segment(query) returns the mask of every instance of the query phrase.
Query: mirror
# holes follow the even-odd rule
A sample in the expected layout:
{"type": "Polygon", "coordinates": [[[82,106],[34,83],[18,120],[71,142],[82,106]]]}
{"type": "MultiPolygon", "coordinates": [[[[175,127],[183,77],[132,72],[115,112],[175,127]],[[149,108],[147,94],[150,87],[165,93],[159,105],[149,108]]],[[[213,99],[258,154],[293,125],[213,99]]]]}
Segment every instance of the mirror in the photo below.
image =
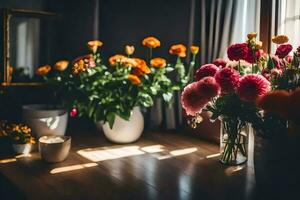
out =
{"type": "Polygon", "coordinates": [[[0,56],[2,64],[0,73],[2,86],[21,85],[41,85],[42,81],[41,78],[35,75],[35,69],[40,66],[50,62],[50,54],[48,46],[49,44],[49,34],[47,34],[49,27],[53,21],[52,19],[57,15],[54,13],[38,11],[33,11],[14,9],[2,9],[1,14],[3,24],[0,24],[3,31],[2,36],[3,45],[0,52],[0,56]]]}

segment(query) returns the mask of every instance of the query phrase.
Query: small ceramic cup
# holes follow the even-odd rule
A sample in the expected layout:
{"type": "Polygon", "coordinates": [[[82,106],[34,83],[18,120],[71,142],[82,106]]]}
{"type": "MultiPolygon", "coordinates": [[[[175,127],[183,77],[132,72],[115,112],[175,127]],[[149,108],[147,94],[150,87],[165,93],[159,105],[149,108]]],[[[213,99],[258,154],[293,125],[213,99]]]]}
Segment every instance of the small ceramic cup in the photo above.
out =
{"type": "Polygon", "coordinates": [[[41,155],[42,159],[43,159],[47,162],[53,163],[57,162],[61,162],[65,160],[67,157],[69,153],[71,146],[71,137],[69,136],[44,136],[39,138],[39,151],[41,155]]]}

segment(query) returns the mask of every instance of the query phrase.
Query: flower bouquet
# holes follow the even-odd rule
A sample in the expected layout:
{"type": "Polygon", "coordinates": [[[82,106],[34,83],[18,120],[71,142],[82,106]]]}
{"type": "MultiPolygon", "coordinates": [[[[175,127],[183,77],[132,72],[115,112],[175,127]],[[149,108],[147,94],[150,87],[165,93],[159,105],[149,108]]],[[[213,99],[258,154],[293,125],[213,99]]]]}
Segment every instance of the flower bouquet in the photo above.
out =
{"type": "Polygon", "coordinates": [[[219,59],[210,64],[202,65],[196,72],[194,77],[195,81],[184,88],[181,99],[183,107],[188,115],[191,115],[197,118],[203,109],[212,113],[211,120],[221,119],[221,152],[220,161],[225,164],[230,164],[234,165],[244,163],[247,159],[247,133],[249,129],[249,123],[253,123],[260,119],[260,114],[255,102],[259,98],[267,93],[271,88],[271,84],[264,76],[260,74],[262,70],[261,65],[265,58],[261,49],[262,43],[256,40],[256,33],[249,33],[247,42],[229,46],[227,53],[230,61],[219,59]]]}
{"type": "Polygon", "coordinates": [[[135,46],[126,46],[124,55],[118,54],[110,57],[107,62],[104,61],[99,50],[103,43],[97,40],[88,42],[88,46],[90,53],[74,60],[68,68],[68,61],[62,61],[55,64],[53,68],[49,67],[44,67],[37,70],[39,74],[44,76],[48,83],[56,88],[56,93],[64,100],[64,104],[70,109],[70,114],[72,117],[79,116],[85,116],[90,118],[97,122],[102,121],[102,124],[108,124],[112,130],[116,119],[130,120],[135,107],[149,107],[153,105],[154,99],[162,97],[167,102],[171,102],[174,91],[179,91],[190,79],[191,73],[195,63],[195,57],[199,49],[194,46],[191,49],[193,57],[186,68],[182,59],[186,57],[187,51],[186,47],[181,44],[171,46],[169,53],[178,57],[175,64],[168,63],[164,58],[158,57],[153,57],[155,49],[159,47],[161,43],[156,37],[146,37],[141,44],[149,49],[147,60],[140,58],[134,57],[135,46]],[[175,74],[176,80],[169,78],[169,74],[175,74]]]}

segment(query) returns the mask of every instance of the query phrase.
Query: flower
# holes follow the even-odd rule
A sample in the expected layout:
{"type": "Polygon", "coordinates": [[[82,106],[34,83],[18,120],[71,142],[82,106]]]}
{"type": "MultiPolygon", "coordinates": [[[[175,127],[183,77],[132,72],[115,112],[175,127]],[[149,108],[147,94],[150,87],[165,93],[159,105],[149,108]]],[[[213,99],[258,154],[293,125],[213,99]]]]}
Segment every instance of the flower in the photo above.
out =
{"type": "Polygon", "coordinates": [[[224,59],[220,58],[216,59],[214,62],[213,60],[213,64],[221,68],[222,68],[226,67],[227,63],[224,59]]]}
{"type": "Polygon", "coordinates": [[[229,67],[225,67],[217,72],[215,75],[216,82],[220,85],[222,94],[227,94],[233,92],[235,92],[234,91],[238,84],[240,76],[239,72],[229,67]]]}
{"type": "Polygon", "coordinates": [[[187,114],[187,115],[191,115],[194,116],[198,113],[201,113],[202,109],[208,104],[209,100],[208,98],[199,92],[199,82],[194,82],[192,83],[187,85],[184,89],[181,96],[181,100],[182,106],[185,110],[187,114]]]}
{"type": "Polygon", "coordinates": [[[257,99],[256,102],[257,106],[267,112],[274,113],[276,113],[283,117],[287,117],[289,114],[289,112],[287,108],[285,107],[289,105],[289,97],[290,95],[288,91],[284,90],[275,90],[270,92],[269,92],[257,99]]]}
{"type": "Polygon", "coordinates": [[[247,101],[254,101],[258,98],[266,94],[270,89],[270,83],[264,76],[255,74],[248,74],[250,75],[246,75],[240,78],[239,83],[237,87],[237,93],[242,100],[247,101]]]}
{"type": "Polygon", "coordinates": [[[206,96],[206,98],[210,100],[214,97],[220,94],[221,89],[219,84],[216,81],[214,77],[207,76],[209,77],[205,77],[199,81],[198,90],[198,91],[201,95],[202,96],[206,96]]]}
{"type": "Polygon", "coordinates": [[[166,65],[166,60],[162,58],[158,58],[160,57],[152,59],[151,60],[150,62],[151,66],[152,66],[156,68],[164,68],[166,65]]]}
{"type": "Polygon", "coordinates": [[[288,63],[292,63],[293,59],[293,56],[289,55],[285,57],[286,62],[288,63]]]}
{"type": "Polygon", "coordinates": [[[198,46],[194,46],[194,45],[190,47],[190,49],[191,53],[196,55],[199,51],[199,47],[198,46]]]}
{"type": "Polygon", "coordinates": [[[69,114],[70,114],[71,117],[76,117],[78,113],[77,109],[76,108],[72,108],[69,114]]]}
{"type": "Polygon", "coordinates": [[[288,44],[283,44],[279,46],[276,50],[275,56],[276,54],[279,58],[283,58],[285,57],[291,52],[293,48],[292,45],[288,44]]]}
{"type": "Polygon", "coordinates": [[[148,37],[143,40],[142,43],[143,46],[146,46],[150,48],[156,48],[160,46],[161,45],[160,41],[156,38],[151,36],[152,37],[148,37]]]}
{"type": "Polygon", "coordinates": [[[117,55],[111,56],[108,61],[111,66],[116,66],[117,63],[121,63],[125,61],[127,59],[126,56],[118,54],[117,55]]]}
{"type": "Polygon", "coordinates": [[[141,81],[138,76],[131,74],[129,74],[128,77],[128,79],[132,84],[137,85],[141,84],[141,81]]]}
{"type": "Polygon", "coordinates": [[[87,54],[89,55],[85,55],[77,58],[71,63],[73,63],[72,72],[74,74],[78,74],[82,72],[86,71],[87,68],[94,67],[94,65],[90,65],[93,59],[92,55],[91,54],[87,54]]]}
{"type": "Polygon", "coordinates": [[[261,75],[265,77],[269,82],[271,78],[270,71],[268,68],[266,68],[262,70],[261,75]]]}
{"type": "Polygon", "coordinates": [[[256,38],[257,34],[256,32],[251,32],[247,34],[247,36],[249,40],[253,38],[256,38]]]}
{"type": "Polygon", "coordinates": [[[194,77],[196,81],[198,81],[205,77],[210,76],[212,76],[213,77],[219,69],[216,65],[212,64],[204,64],[206,65],[202,65],[195,73],[195,77],[194,77]]]}
{"type": "Polygon", "coordinates": [[[125,48],[125,53],[129,56],[133,54],[135,50],[134,46],[130,45],[126,45],[125,48]]]}
{"type": "Polygon", "coordinates": [[[274,64],[277,69],[281,69],[282,67],[282,62],[278,56],[272,55],[271,58],[274,64]]]}
{"type": "Polygon", "coordinates": [[[255,44],[255,48],[257,49],[261,49],[263,44],[263,42],[261,41],[256,41],[255,44]]]}
{"type": "Polygon", "coordinates": [[[276,44],[283,44],[288,42],[289,40],[288,36],[284,35],[276,35],[278,36],[273,36],[272,38],[272,42],[276,44]]]}
{"type": "Polygon", "coordinates": [[[260,59],[260,58],[263,54],[264,53],[263,50],[260,49],[256,51],[249,50],[247,53],[247,54],[244,59],[246,61],[249,63],[254,63],[258,60],[260,59]]]}
{"type": "Polygon", "coordinates": [[[69,61],[63,60],[56,62],[54,66],[55,69],[59,71],[63,71],[68,67],[69,63],[69,61]]]}
{"type": "Polygon", "coordinates": [[[133,60],[137,63],[135,67],[134,65],[134,75],[139,76],[147,74],[150,74],[151,72],[151,71],[147,65],[146,61],[142,59],[138,58],[133,58],[133,60]]]}
{"type": "Polygon", "coordinates": [[[250,50],[250,49],[247,45],[247,43],[237,43],[239,44],[234,44],[230,46],[229,47],[227,51],[228,57],[230,60],[234,60],[239,61],[237,60],[245,59],[245,58],[250,50]]]}
{"type": "Polygon", "coordinates": [[[51,71],[51,66],[49,65],[46,65],[42,66],[36,69],[35,73],[38,75],[43,76],[47,74],[51,71]]]}
{"type": "Polygon", "coordinates": [[[182,44],[175,44],[177,45],[172,45],[169,50],[169,53],[173,55],[176,55],[180,57],[186,57],[186,47],[182,44]]]}
{"type": "Polygon", "coordinates": [[[94,53],[96,53],[99,46],[100,48],[103,44],[101,41],[97,40],[92,40],[94,41],[89,41],[87,44],[88,48],[94,53]]]}
{"type": "Polygon", "coordinates": [[[300,45],[297,49],[297,53],[296,51],[298,57],[299,55],[300,57],[300,45]]]}

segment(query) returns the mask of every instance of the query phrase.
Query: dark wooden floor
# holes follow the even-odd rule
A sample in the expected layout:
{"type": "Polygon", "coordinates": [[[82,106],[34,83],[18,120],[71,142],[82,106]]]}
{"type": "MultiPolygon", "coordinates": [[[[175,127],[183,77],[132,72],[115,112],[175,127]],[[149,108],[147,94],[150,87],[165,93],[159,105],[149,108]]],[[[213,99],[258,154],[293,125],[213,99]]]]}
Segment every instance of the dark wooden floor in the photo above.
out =
{"type": "Polygon", "coordinates": [[[255,189],[255,184],[253,168],[251,161],[245,165],[233,167],[224,166],[219,163],[217,154],[219,150],[217,145],[181,134],[148,132],[136,143],[125,145],[117,145],[109,143],[99,134],[81,132],[83,133],[72,135],[72,150],[67,160],[61,163],[49,164],[43,162],[37,152],[31,154],[31,157],[7,157],[0,160],[1,187],[2,199],[111,199],[131,199],[135,200],[144,199],[161,199],[165,200],[182,199],[254,199],[255,189]]]}

